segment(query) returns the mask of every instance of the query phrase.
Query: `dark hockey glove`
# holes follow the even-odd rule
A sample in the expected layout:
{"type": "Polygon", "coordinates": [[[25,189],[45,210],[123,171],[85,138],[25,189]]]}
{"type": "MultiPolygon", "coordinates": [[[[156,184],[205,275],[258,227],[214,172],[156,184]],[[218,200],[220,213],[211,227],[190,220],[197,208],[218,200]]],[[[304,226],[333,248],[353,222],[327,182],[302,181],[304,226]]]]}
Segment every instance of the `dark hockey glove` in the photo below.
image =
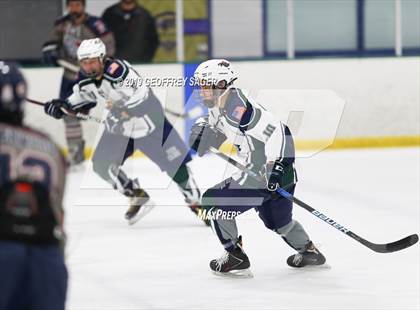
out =
{"type": "Polygon", "coordinates": [[[44,44],[42,50],[42,60],[45,64],[58,66],[57,65],[58,53],[58,43],[55,41],[49,41],[45,43],[44,44]]]}
{"type": "Polygon", "coordinates": [[[276,162],[271,162],[267,163],[265,168],[265,172],[267,183],[267,189],[270,191],[275,191],[279,187],[283,187],[284,185],[285,168],[283,164],[279,161],[274,161],[276,162]]]}
{"type": "Polygon", "coordinates": [[[65,114],[62,110],[62,108],[67,108],[67,102],[64,100],[58,99],[54,99],[45,103],[44,108],[45,113],[57,119],[61,119],[65,114]]]}
{"type": "Polygon", "coordinates": [[[201,122],[196,124],[191,128],[189,140],[189,144],[192,149],[196,151],[199,156],[202,156],[208,152],[210,147],[219,148],[226,139],[226,137],[223,133],[216,129],[212,127],[206,122],[201,122]]]}

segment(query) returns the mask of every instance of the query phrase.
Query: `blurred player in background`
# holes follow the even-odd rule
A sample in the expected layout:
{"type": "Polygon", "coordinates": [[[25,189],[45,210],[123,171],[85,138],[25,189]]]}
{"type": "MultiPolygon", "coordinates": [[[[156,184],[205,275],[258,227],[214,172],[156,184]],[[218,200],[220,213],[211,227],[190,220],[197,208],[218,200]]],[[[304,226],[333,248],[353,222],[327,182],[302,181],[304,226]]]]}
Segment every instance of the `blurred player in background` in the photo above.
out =
{"type": "Polygon", "coordinates": [[[106,53],[105,46],[100,39],[83,40],[78,50],[78,57],[81,68],[81,76],[72,93],[66,100],[58,99],[46,103],[45,108],[46,113],[58,119],[64,116],[63,109],[75,112],[86,112],[95,107],[98,102],[106,105],[109,110],[105,123],[105,129],[92,158],[94,171],[102,178],[110,183],[123,194],[130,198],[130,207],[126,213],[126,219],[132,224],[149,211],[154,206],[149,196],[140,186],[138,179],[130,179],[122,169],[125,160],[133,154],[135,150],[140,150],[169,175],[178,186],[185,198],[186,202],[194,213],[198,214],[199,209],[200,193],[187,165],[191,158],[187,148],[179,135],[166,118],[161,104],[150,88],[143,84],[140,76],[128,62],[105,57],[106,53]]]}
{"type": "MultiPolygon", "coordinates": [[[[77,50],[81,42],[85,39],[100,37],[107,47],[107,52],[109,56],[114,56],[115,45],[113,36],[99,17],[92,16],[85,12],[85,0],[66,0],[68,14],[57,19],[50,40],[44,43],[43,50],[43,59],[45,63],[57,65],[57,61],[64,61],[70,64],[70,66],[64,64],[65,67],[61,83],[60,93],[59,97],[64,100],[70,95],[77,78],[77,50]]],[[[67,115],[64,119],[66,131],[66,138],[69,152],[68,157],[70,165],[76,165],[80,163],[84,160],[84,149],[85,143],[83,139],[82,128],[79,119],[67,115]]]]}
{"type": "Polygon", "coordinates": [[[0,309],[34,309],[57,310],[64,309],[67,286],[67,274],[63,253],[64,240],[62,203],[65,179],[65,161],[57,146],[45,135],[23,125],[23,104],[26,94],[26,83],[18,68],[13,64],[0,61],[0,309]]]}
{"type": "Polygon", "coordinates": [[[115,57],[123,59],[133,63],[137,62],[148,63],[152,61],[159,44],[159,40],[156,28],[155,20],[146,9],[138,5],[135,0],[121,0],[121,1],[107,8],[102,15],[102,19],[113,33],[116,41],[116,48],[115,57]]]}
{"type": "MultiPolygon", "coordinates": [[[[287,264],[293,267],[303,267],[309,265],[321,265],[325,263],[325,258],[316,248],[300,223],[292,218],[292,202],[276,193],[276,188],[281,187],[293,195],[297,179],[294,166],[295,154],[293,139],[288,127],[275,119],[273,115],[261,106],[251,103],[240,90],[232,85],[237,78],[229,62],[223,59],[213,59],[200,64],[193,75],[200,86],[199,95],[209,112],[207,117],[199,119],[191,129],[190,144],[201,156],[208,152],[210,147],[218,148],[226,139],[236,147],[240,158],[253,170],[261,176],[261,180],[254,180],[242,171],[203,193],[202,205],[215,215],[218,210],[230,212],[245,212],[254,207],[267,228],[277,233],[294,249],[299,252],[287,258],[287,264]]],[[[241,237],[238,232],[235,218],[226,218],[214,216],[211,223],[214,230],[226,251],[223,256],[210,262],[211,271],[219,275],[252,277],[249,260],[243,249],[241,237]]]]}

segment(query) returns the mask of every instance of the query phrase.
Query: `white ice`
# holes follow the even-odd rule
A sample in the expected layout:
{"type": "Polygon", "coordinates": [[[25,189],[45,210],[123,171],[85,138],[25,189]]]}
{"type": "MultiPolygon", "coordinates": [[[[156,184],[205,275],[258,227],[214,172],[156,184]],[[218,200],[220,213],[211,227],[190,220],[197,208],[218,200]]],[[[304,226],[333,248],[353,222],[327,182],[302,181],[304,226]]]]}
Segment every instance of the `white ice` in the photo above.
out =
{"type": "MultiPolygon", "coordinates": [[[[138,175],[142,185],[150,191],[159,206],[134,226],[128,226],[123,217],[126,207],[126,200],[110,189],[94,175],[88,172],[74,172],[69,174],[65,204],[67,214],[66,227],[69,238],[67,249],[67,261],[70,275],[67,307],[72,310],[87,309],[306,309],[419,309],[419,245],[391,254],[377,254],[316,218],[308,212],[295,205],[294,217],[302,223],[313,240],[326,256],[331,269],[294,270],[286,265],[286,258],[294,252],[278,235],[266,229],[253,209],[238,217],[238,224],[254,275],[253,279],[229,279],[217,277],[210,273],[208,266],[210,260],[224,253],[212,231],[199,222],[183,203],[183,199],[173,184],[168,187],[168,179],[148,159],[135,159],[128,163],[129,172],[138,175]]],[[[324,151],[312,157],[297,159],[297,167],[300,180],[295,194],[299,198],[343,224],[363,237],[376,243],[388,243],[419,231],[420,172],[420,148],[339,151],[324,151]]],[[[212,156],[194,160],[192,167],[199,184],[205,188],[221,180],[225,166],[224,162],[212,156]]]]}

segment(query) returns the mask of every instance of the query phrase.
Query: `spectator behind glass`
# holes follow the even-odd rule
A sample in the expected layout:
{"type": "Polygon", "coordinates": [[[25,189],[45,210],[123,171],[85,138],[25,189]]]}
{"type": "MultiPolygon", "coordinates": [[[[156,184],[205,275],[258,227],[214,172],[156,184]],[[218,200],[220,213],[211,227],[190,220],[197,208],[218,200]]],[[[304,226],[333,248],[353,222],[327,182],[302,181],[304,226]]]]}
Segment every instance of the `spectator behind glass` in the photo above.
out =
{"type": "MultiPolygon", "coordinates": [[[[105,43],[108,56],[113,56],[115,49],[114,37],[101,19],[95,16],[88,14],[85,10],[85,0],[66,0],[68,14],[57,18],[48,41],[44,43],[42,51],[43,55],[43,61],[48,64],[56,65],[58,60],[64,60],[68,63],[78,66],[77,55],[77,50],[80,44],[83,40],[98,37],[105,43]]],[[[64,118],[66,138],[68,147],[68,162],[72,165],[77,165],[84,161],[84,152],[85,142],[83,138],[83,132],[80,120],[74,117],[69,116],[64,118]]],[[[78,79],[78,71],[65,68],[62,78],[59,97],[64,100],[72,94],[73,87],[78,79]]]]}
{"type": "Polygon", "coordinates": [[[104,12],[102,18],[113,33],[116,41],[116,52],[115,57],[126,60],[130,62],[138,62],[147,63],[152,61],[159,43],[159,40],[156,29],[155,20],[147,10],[136,3],[135,0],[121,0],[120,2],[107,8],[104,12]]]}

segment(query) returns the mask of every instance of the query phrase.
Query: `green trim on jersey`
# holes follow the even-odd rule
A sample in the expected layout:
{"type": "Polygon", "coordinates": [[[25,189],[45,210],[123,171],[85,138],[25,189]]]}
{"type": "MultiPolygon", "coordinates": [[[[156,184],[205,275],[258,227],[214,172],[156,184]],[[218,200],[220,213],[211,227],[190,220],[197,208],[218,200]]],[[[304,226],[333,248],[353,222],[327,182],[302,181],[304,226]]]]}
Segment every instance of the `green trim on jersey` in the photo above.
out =
{"type": "Polygon", "coordinates": [[[246,127],[245,131],[248,130],[253,129],[257,124],[261,118],[262,113],[261,110],[253,106],[253,113],[252,117],[250,121],[246,127]]]}
{"type": "Polygon", "coordinates": [[[83,87],[90,84],[95,84],[96,86],[95,80],[89,78],[85,78],[87,79],[84,79],[78,82],[79,88],[82,89],[82,87],[83,87]]]}

